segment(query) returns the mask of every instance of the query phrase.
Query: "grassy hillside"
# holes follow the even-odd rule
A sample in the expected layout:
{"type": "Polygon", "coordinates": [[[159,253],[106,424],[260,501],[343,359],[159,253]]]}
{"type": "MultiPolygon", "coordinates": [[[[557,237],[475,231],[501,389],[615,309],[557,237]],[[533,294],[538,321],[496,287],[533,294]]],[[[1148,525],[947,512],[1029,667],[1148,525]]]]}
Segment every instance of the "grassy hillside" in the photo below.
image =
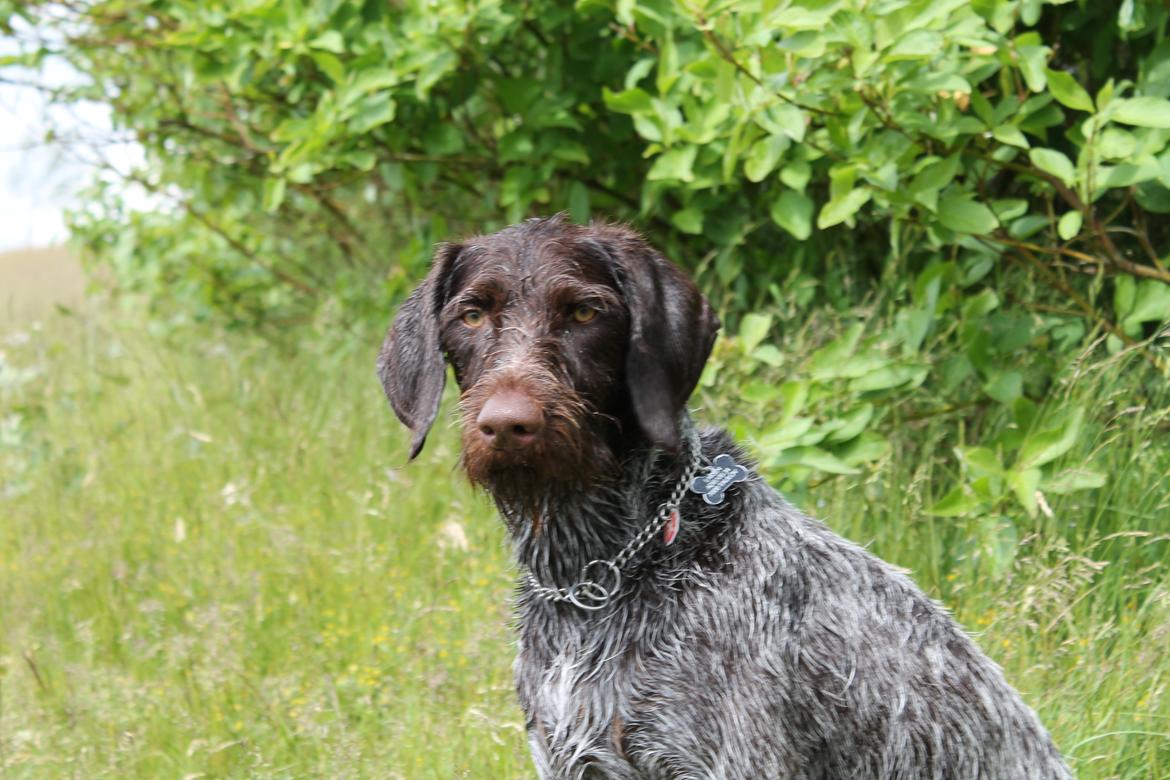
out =
{"type": "MultiPolygon", "coordinates": [[[[247,339],[205,333],[173,338],[134,322],[113,326],[72,319],[30,339],[9,338],[0,349],[0,761],[4,778],[519,778],[532,776],[510,680],[509,597],[512,579],[502,529],[487,504],[469,490],[456,470],[454,427],[442,424],[418,463],[405,466],[405,438],[381,397],[371,368],[379,334],[300,334],[287,352],[247,339]]],[[[1109,372],[1087,370],[1076,392],[1101,411],[1102,430],[1092,447],[1111,474],[1107,487],[1060,501],[1023,538],[1012,570],[994,577],[965,566],[949,568],[939,550],[946,519],[925,517],[934,470],[930,443],[950,433],[940,424],[910,429],[871,475],[828,481],[800,500],[835,527],[906,568],[953,609],[1043,717],[1082,778],[1170,776],[1170,596],[1166,565],[1170,489],[1166,407],[1129,408],[1109,372]]]]}

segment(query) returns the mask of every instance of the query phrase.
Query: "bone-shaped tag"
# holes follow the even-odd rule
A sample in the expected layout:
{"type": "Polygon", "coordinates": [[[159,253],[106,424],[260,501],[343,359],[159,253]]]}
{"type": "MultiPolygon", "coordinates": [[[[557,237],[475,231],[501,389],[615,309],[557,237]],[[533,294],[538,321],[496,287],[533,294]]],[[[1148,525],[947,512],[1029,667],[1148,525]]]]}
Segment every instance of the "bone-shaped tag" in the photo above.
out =
{"type": "Polygon", "coordinates": [[[732,457],[726,454],[720,454],[715,459],[710,470],[707,474],[694,478],[690,485],[690,490],[702,496],[705,502],[710,505],[719,505],[724,499],[726,490],[734,484],[745,481],[748,477],[748,469],[736,463],[732,457]]]}

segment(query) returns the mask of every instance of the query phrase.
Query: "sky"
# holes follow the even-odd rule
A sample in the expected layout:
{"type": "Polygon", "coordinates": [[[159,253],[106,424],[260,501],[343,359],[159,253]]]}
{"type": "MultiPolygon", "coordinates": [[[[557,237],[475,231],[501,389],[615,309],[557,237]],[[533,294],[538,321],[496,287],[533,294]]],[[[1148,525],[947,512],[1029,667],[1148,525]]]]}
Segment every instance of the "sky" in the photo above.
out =
{"type": "MultiPolygon", "coordinates": [[[[56,86],[76,81],[80,76],[61,60],[49,60],[39,72],[5,68],[0,71],[0,251],[48,246],[64,242],[68,237],[63,212],[77,201],[77,192],[98,173],[94,165],[79,158],[70,145],[45,143],[46,131],[53,126],[61,136],[108,139],[113,136],[108,109],[98,104],[86,104],[72,107],[52,106],[40,90],[19,83],[32,82],[56,86]]],[[[142,160],[141,150],[132,144],[115,144],[102,147],[107,159],[124,170],[142,160]]],[[[17,44],[11,39],[0,37],[0,56],[18,52],[17,44]]]]}

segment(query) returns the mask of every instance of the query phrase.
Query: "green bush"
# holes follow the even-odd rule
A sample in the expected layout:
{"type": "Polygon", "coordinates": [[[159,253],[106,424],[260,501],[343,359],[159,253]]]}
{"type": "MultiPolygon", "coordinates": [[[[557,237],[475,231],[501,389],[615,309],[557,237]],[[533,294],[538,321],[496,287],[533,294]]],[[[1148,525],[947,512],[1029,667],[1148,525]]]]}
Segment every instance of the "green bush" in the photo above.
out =
{"type": "Polygon", "coordinates": [[[785,2],[603,2],[502,4],[492,1],[426,3],[330,2],[308,4],[106,0],[77,6],[0,3],[0,19],[22,17],[40,30],[13,64],[62,55],[91,80],[90,86],[60,93],[61,99],[99,99],[147,150],[147,164],[128,178],[170,204],[153,215],[127,215],[118,207],[118,184],[102,186],[75,221],[79,234],[102,259],[127,271],[127,278],[203,295],[206,303],[236,319],[256,319],[296,302],[370,297],[369,287],[395,259],[414,271],[432,243],[450,234],[565,208],[579,221],[596,214],[636,219],[676,257],[720,281],[733,311],[764,305],[769,283],[798,270],[824,284],[823,298],[835,299],[923,257],[956,259],[974,281],[1004,256],[1029,267],[1073,309],[1114,331],[1114,347],[1138,337],[1170,307],[1166,287],[1139,282],[1140,294],[1119,292],[1116,309],[1068,276],[1127,274],[1140,281],[1170,281],[1161,257],[1167,238],[1151,215],[1169,211],[1170,44],[1163,39],[1167,11],[1160,3],[1126,2],[1117,10],[1086,2],[789,0],[785,2]]]}
{"type": "Polygon", "coordinates": [[[814,473],[847,474],[883,456],[882,425],[946,413],[963,423],[953,488],[934,511],[979,516],[1013,501],[1034,516],[1046,492],[1094,488],[1105,478],[1090,466],[1068,474],[1055,463],[1094,411],[1061,405],[1060,389],[1084,358],[1116,356],[1141,383],[1158,384],[1169,368],[1161,336],[1170,317],[1170,232],[1160,215],[1170,211],[1170,15],[1163,3],[1015,0],[712,0],[469,2],[194,3],[187,0],[108,0],[78,5],[0,2],[0,18],[38,30],[15,65],[61,55],[89,78],[89,85],[60,93],[60,100],[100,99],[146,150],[146,164],[125,179],[102,179],[72,221],[78,239],[127,286],[151,293],[158,309],[280,332],[287,324],[316,317],[365,320],[413,285],[437,240],[561,209],[576,219],[629,218],[702,280],[744,348],[741,360],[717,361],[710,373],[744,384],[767,465],[800,486],[814,473]],[[773,322],[804,319],[833,325],[806,333],[820,351],[804,366],[783,366],[785,351],[764,343],[773,322]],[[118,196],[128,184],[154,192],[161,206],[150,213],[129,213],[118,196]]]}

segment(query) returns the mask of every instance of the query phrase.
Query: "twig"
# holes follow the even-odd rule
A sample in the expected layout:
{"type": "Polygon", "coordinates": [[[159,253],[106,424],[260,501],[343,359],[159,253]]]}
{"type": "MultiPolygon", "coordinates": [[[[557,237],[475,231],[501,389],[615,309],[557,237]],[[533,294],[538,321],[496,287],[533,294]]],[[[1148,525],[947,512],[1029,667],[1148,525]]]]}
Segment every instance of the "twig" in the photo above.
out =
{"type": "Polygon", "coordinates": [[[44,693],[49,693],[49,688],[41,674],[39,668],[31,651],[25,650],[22,654],[23,659],[30,670],[40,690],[44,693]]]}
{"type": "Polygon", "coordinates": [[[837,112],[807,105],[791,98],[779,91],[768,87],[761,79],[751,72],[736,58],[734,54],[713,30],[707,18],[700,14],[696,18],[696,26],[701,30],[704,37],[716,50],[720,57],[735,67],[737,71],[744,75],[760,87],[766,89],[781,100],[794,106],[806,111],[827,116],[838,116],[837,112]]]}
{"type": "MultiPolygon", "coordinates": [[[[1150,261],[1158,270],[1165,272],[1165,268],[1152,245],[1146,232],[1143,225],[1142,229],[1136,229],[1123,226],[1109,226],[1106,231],[1127,234],[1136,238],[1142,247],[1150,261]]],[[[1145,221],[1139,208],[1137,220],[1145,221]]]]}
{"type": "Polygon", "coordinates": [[[1138,264],[1123,258],[1100,258],[1090,254],[1062,246],[1045,246],[1018,240],[1002,235],[994,235],[991,240],[1016,248],[1043,254],[1057,254],[1075,259],[1095,267],[1100,267],[1112,264],[1121,270],[1139,277],[1157,280],[1170,285],[1170,271],[1138,264]]]}
{"type": "Polygon", "coordinates": [[[620,37],[632,43],[638,48],[656,55],[660,54],[658,50],[653,44],[634,35],[633,30],[629,28],[616,23],[611,22],[608,27],[620,37]]]}
{"type": "MultiPolygon", "coordinates": [[[[1109,331],[1128,347],[1140,349],[1141,354],[1156,369],[1160,371],[1164,370],[1163,361],[1125,333],[1115,324],[1100,314],[1090,303],[1043,263],[1025,246],[1015,246],[1016,251],[1039,273],[1052,285],[1073,301],[1084,314],[1086,319],[1109,331]]],[[[1003,253],[1008,259],[1015,260],[1016,256],[1010,252],[1003,253]]],[[[984,243],[990,243],[983,239],[978,239],[984,243]]],[[[993,237],[992,241],[999,240],[993,237]]]]}

